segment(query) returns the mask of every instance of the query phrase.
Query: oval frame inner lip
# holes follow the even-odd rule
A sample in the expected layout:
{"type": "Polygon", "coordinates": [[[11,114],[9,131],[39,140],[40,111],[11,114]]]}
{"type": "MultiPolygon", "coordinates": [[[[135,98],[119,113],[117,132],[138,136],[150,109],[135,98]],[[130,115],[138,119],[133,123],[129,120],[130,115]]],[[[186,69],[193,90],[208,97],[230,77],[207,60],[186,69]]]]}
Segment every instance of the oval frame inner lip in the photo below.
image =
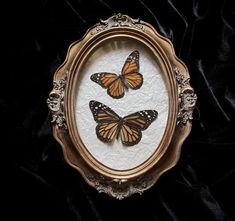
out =
{"type": "Polygon", "coordinates": [[[127,28],[115,28],[115,29],[102,32],[90,38],[77,54],[72,63],[70,69],[70,74],[68,78],[68,85],[65,100],[65,111],[67,114],[67,121],[68,129],[72,142],[83,159],[87,164],[99,173],[108,177],[117,178],[128,179],[139,176],[149,170],[159,161],[166,151],[170,143],[173,136],[177,118],[178,107],[177,102],[178,102],[177,85],[174,74],[172,72],[172,67],[166,55],[158,43],[154,41],[151,37],[141,32],[141,35],[139,31],[127,28]],[[75,119],[75,99],[78,80],[78,74],[89,55],[94,50],[101,44],[112,38],[130,38],[138,42],[139,41],[149,48],[153,52],[161,70],[168,92],[169,108],[168,119],[164,134],[160,143],[153,154],[146,160],[138,166],[127,170],[118,170],[107,167],[93,157],[91,153],[87,149],[80,138],[75,119]]]}

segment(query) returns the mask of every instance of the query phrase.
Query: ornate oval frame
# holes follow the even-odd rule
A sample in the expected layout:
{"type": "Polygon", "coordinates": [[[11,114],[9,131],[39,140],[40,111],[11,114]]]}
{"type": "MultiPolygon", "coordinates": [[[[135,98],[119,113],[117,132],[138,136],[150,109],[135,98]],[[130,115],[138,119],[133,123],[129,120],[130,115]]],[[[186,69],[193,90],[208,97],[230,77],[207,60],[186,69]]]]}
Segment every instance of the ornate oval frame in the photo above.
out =
{"type": "Polygon", "coordinates": [[[67,56],[64,62],[57,70],[54,75],[53,89],[49,95],[47,102],[49,108],[52,114],[53,134],[62,147],[64,156],[68,164],[78,170],[84,178],[86,182],[98,190],[118,199],[122,199],[136,193],[142,193],[153,185],[163,173],[173,167],[178,161],[182,144],[190,132],[193,109],[194,109],[197,97],[189,83],[190,77],[187,68],[183,62],[176,57],[172,43],[167,39],[159,35],[155,29],[149,24],[138,19],[133,19],[126,15],[118,14],[97,24],[88,30],[82,39],[73,43],[68,50],[67,56]],[[78,76],[82,66],[92,50],[96,50],[96,46],[108,39],[120,38],[121,37],[129,38],[142,43],[152,51],[158,60],[165,79],[169,95],[169,115],[164,135],[157,149],[146,162],[130,170],[114,170],[103,165],[96,160],[89,152],[84,145],[76,128],[75,117],[75,100],[77,84],[79,80],[78,76]]]}

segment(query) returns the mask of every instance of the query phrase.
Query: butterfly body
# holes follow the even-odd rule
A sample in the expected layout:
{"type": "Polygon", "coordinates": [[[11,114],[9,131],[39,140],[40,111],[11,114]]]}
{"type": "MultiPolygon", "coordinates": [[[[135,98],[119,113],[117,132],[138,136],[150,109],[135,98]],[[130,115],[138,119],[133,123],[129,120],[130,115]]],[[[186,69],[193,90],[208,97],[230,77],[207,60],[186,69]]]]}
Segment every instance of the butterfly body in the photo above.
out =
{"type": "Polygon", "coordinates": [[[153,121],[157,118],[158,112],[154,110],[149,110],[139,111],[135,113],[128,115],[124,117],[121,117],[115,113],[112,109],[101,103],[97,101],[90,101],[89,105],[95,121],[97,122],[96,130],[96,134],[98,138],[102,141],[106,143],[111,143],[116,136],[117,140],[120,137],[123,144],[127,146],[132,146],[136,144],[141,140],[142,136],[142,131],[148,128],[153,121]]]}
{"type": "Polygon", "coordinates": [[[125,81],[125,76],[121,75],[118,75],[118,77],[122,83],[123,87],[126,87],[124,88],[128,89],[127,83],[125,81]]]}
{"type": "Polygon", "coordinates": [[[137,51],[133,51],[128,57],[125,62],[120,75],[115,73],[106,72],[102,72],[96,73],[91,75],[90,79],[101,86],[103,88],[107,89],[107,93],[112,97],[118,99],[123,97],[125,93],[125,89],[126,90],[130,88],[135,90],[140,88],[142,86],[143,82],[143,78],[142,74],[139,73],[139,52],[137,51]]]}

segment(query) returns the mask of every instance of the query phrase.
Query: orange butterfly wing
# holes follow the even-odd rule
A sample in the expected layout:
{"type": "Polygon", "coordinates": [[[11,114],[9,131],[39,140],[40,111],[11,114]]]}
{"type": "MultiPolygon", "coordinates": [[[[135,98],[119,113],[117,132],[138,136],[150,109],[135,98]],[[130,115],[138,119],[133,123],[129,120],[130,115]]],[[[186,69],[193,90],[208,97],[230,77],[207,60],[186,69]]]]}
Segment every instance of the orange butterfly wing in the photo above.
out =
{"type": "Polygon", "coordinates": [[[141,130],[131,127],[128,125],[124,124],[124,126],[123,124],[120,130],[120,137],[123,144],[127,146],[132,146],[136,144],[141,140],[142,136],[141,130]]]}
{"type": "Polygon", "coordinates": [[[127,116],[123,118],[123,122],[124,122],[120,130],[120,134],[122,143],[127,146],[132,146],[136,144],[141,140],[142,136],[142,131],[148,128],[153,121],[157,118],[158,114],[158,112],[154,110],[143,110],[145,111],[140,111],[127,116]]]}
{"type": "Polygon", "coordinates": [[[96,127],[96,134],[98,138],[102,141],[106,143],[108,143],[112,142],[116,135],[118,131],[120,126],[119,125],[120,118],[115,112],[105,105],[97,101],[90,101],[89,106],[94,118],[94,119],[98,124],[96,127]]]}
{"type": "Polygon", "coordinates": [[[96,73],[92,75],[91,75],[90,79],[98,84],[104,88],[106,88],[109,95],[114,98],[120,98],[124,96],[125,92],[123,83],[121,80],[120,76],[114,73],[102,72],[100,73],[96,73]]]}
{"type": "Polygon", "coordinates": [[[142,86],[143,82],[143,78],[142,74],[138,73],[139,71],[139,52],[136,50],[131,53],[126,60],[124,65],[122,69],[122,74],[124,81],[125,85],[133,89],[138,89],[142,86]]]}
{"type": "Polygon", "coordinates": [[[107,93],[112,97],[118,99],[123,97],[125,93],[125,91],[123,83],[120,78],[120,76],[118,79],[111,84],[108,88],[107,93]]]}
{"type": "Polygon", "coordinates": [[[126,75],[125,74],[125,78],[124,81],[127,86],[135,90],[140,88],[142,86],[143,82],[143,76],[139,73],[131,73],[126,75]]]}
{"type": "Polygon", "coordinates": [[[98,84],[104,88],[108,88],[112,83],[116,81],[119,77],[117,74],[113,73],[103,72],[99,72],[101,73],[96,73],[91,75],[90,79],[98,84]]]}
{"type": "Polygon", "coordinates": [[[136,50],[134,51],[130,54],[126,60],[124,65],[122,69],[122,74],[125,75],[130,73],[139,72],[139,52],[136,50]]]}

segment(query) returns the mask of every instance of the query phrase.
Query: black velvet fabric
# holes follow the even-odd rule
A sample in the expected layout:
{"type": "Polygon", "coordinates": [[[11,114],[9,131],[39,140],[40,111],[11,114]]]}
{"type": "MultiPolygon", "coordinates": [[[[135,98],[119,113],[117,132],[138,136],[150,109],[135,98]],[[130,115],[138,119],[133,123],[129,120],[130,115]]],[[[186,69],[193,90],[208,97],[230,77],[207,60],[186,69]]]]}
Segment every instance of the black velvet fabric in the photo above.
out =
{"type": "Polygon", "coordinates": [[[2,34],[5,38],[2,42],[4,60],[1,73],[1,121],[2,135],[1,156],[5,175],[1,183],[6,185],[2,188],[4,197],[2,200],[8,220],[57,220],[77,221],[94,220],[104,221],[115,220],[153,220],[157,221],[172,220],[176,221],[207,220],[214,221],[235,220],[235,102],[235,35],[235,9],[232,0],[158,0],[154,1],[140,0],[60,0],[56,1],[48,0],[36,1],[8,1],[2,8],[6,14],[3,19],[2,34]],[[174,168],[164,174],[155,185],[141,196],[136,195],[121,201],[111,198],[105,194],[100,194],[86,183],[78,172],[65,163],[60,146],[53,138],[50,123],[51,118],[46,103],[46,99],[52,87],[52,78],[55,70],[65,59],[68,46],[74,41],[82,37],[86,30],[101,19],[105,19],[118,12],[129,15],[134,18],[139,18],[152,24],[159,33],[168,38],[173,42],[177,56],[185,62],[189,69],[191,77],[191,84],[198,96],[197,105],[194,114],[193,127],[190,135],[183,145],[182,152],[179,162],[174,168]]]}

